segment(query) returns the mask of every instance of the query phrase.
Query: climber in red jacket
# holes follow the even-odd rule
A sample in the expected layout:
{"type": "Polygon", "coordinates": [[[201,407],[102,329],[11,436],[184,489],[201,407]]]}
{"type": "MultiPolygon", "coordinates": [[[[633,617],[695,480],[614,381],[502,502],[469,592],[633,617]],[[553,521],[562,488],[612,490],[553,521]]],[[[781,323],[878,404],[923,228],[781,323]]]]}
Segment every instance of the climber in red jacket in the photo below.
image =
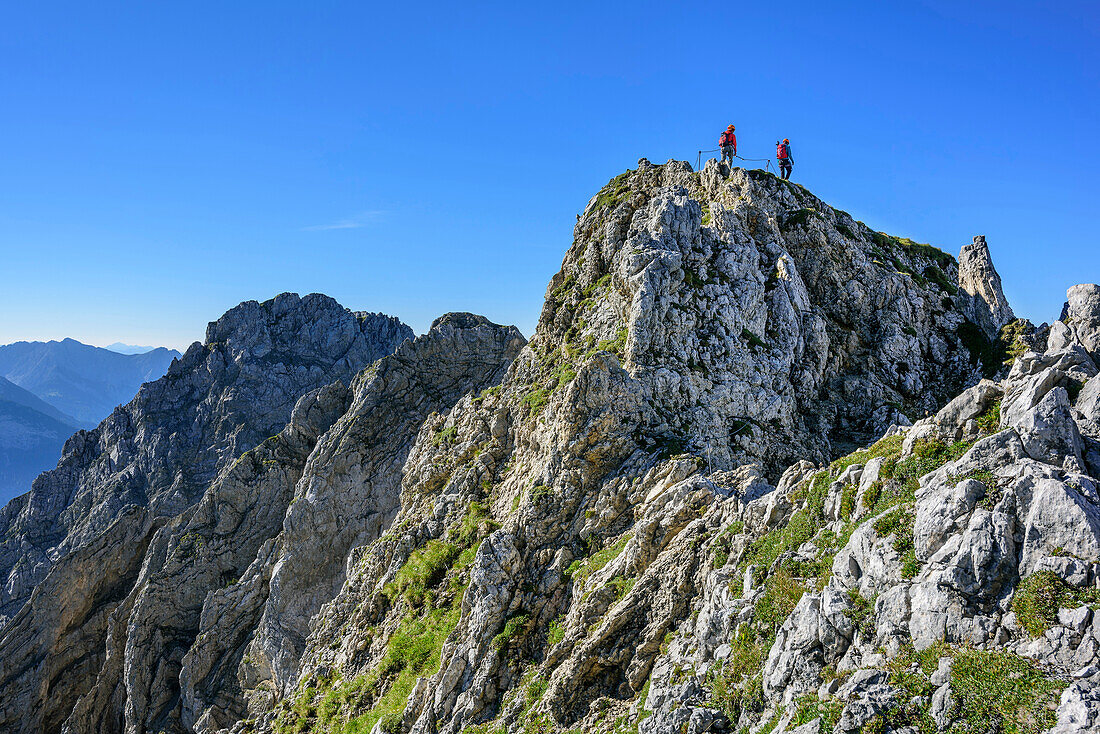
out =
{"type": "Polygon", "coordinates": [[[733,160],[737,153],[737,141],[735,133],[735,126],[731,124],[720,136],[719,143],[722,156],[721,162],[724,163],[728,160],[731,168],[733,167],[733,160]]]}
{"type": "Polygon", "coordinates": [[[791,152],[789,139],[784,138],[782,142],[777,142],[777,160],[781,173],[783,180],[789,180],[793,166],[793,156],[791,152]]]}

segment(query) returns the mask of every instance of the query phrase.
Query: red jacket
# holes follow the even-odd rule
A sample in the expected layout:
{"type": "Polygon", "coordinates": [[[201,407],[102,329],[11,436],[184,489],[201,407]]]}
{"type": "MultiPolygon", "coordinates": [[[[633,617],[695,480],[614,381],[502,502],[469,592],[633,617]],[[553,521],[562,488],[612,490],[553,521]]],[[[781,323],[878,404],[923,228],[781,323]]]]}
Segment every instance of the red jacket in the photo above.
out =
{"type": "Polygon", "coordinates": [[[721,133],[719,142],[720,146],[724,146],[728,145],[733,146],[735,155],[736,154],[737,142],[735,133],[728,130],[721,133]]]}

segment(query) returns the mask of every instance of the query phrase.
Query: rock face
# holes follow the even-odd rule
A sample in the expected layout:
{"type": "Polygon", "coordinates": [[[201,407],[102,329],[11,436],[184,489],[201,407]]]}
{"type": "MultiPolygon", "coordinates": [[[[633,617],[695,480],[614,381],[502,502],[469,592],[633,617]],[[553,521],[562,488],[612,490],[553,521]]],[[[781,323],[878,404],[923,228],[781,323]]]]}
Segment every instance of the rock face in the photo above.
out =
{"type": "Polygon", "coordinates": [[[1100,331],[1096,326],[1098,317],[1100,317],[1100,287],[1095,284],[1081,284],[1067,290],[1067,299],[1060,320],[1052,326],[1052,335],[1057,332],[1056,347],[1078,342],[1095,357],[1100,355],[1100,331]]]}
{"type": "Polygon", "coordinates": [[[154,533],[141,574],[112,619],[107,660],[97,674],[93,693],[81,700],[67,725],[77,731],[109,731],[120,713],[116,703],[123,699],[126,725],[152,731],[180,731],[234,721],[243,713],[238,665],[251,693],[265,694],[276,684],[289,685],[312,614],[338,590],[349,547],[375,539],[396,513],[399,487],[394,480],[421,423],[430,411],[447,408],[462,395],[495,382],[525,341],[514,328],[505,329],[468,314],[450,314],[436,321],[428,335],[404,342],[396,351],[357,375],[348,389],[338,382],[308,393],[299,400],[285,429],[245,454],[219,476],[197,504],[154,533]]]}
{"type": "Polygon", "coordinates": [[[713,165],[696,174],[683,164],[672,162],[660,168],[644,163],[635,174],[619,178],[593,201],[576,227],[576,240],[550,287],[535,343],[545,356],[579,354],[602,347],[615,353],[646,392],[657,415],[652,431],[706,456],[714,469],[758,460],[775,474],[802,457],[822,461],[839,446],[858,443],[898,422],[933,411],[973,378],[971,355],[955,335],[965,319],[950,300],[958,273],[954,259],[933,248],[876,233],[813,197],[801,187],[778,183],[763,173],[738,170],[725,179],[713,165]]]}
{"type": "MultiPolygon", "coordinates": [[[[594,196],[582,216],[531,341],[470,314],[450,314],[367,368],[304,388],[274,431],[222,441],[204,481],[173,480],[182,498],[123,505],[96,534],[52,560],[0,637],[0,723],[12,729],[78,732],[403,732],[419,734],[576,731],[660,734],[973,730],[1078,732],[1100,725],[1100,637],[1089,605],[1100,599],[1100,443],[1093,291],[1076,287],[1043,352],[1026,352],[993,379],[983,381],[969,335],[1001,320],[1007,308],[986,249],[960,266],[937,249],[876,233],[796,186],[761,172],[642,162],[594,196]],[[976,321],[975,298],[988,305],[989,325],[976,321]]],[[[161,434],[136,431],[127,450],[161,453],[145,440],[161,434]]],[[[162,409],[174,421],[205,413],[191,406],[162,409]]]]}
{"type": "Polygon", "coordinates": [[[58,729],[78,696],[90,687],[89,673],[97,668],[106,651],[101,643],[109,617],[139,573],[145,546],[158,526],[195,505],[215,478],[248,450],[284,428],[299,397],[319,387],[351,377],[411,336],[410,328],[387,316],[351,313],[326,296],[285,294],[265,303],[245,302],[209,326],[205,344],[194,344],[162,379],[143,386],[136,397],[91,431],[77,433],[67,442],[58,468],[37,478],[31,492],[12,501],[0,513],[0,622],[6,623],[0,636],[0,729],[21,722],[25,731],[58,729]]]}
{"type": "Polygon", "coordinates": [[[975,236],[972,244],[964,246],[960,252],[959,267],[960,306],[969,319],[980,327],[989,341],[996,341],[1003,327],[1013,321],[1015,317],[1003,293],[1001,278],[994,268],[991,255],[984,236],[975,236]]]}

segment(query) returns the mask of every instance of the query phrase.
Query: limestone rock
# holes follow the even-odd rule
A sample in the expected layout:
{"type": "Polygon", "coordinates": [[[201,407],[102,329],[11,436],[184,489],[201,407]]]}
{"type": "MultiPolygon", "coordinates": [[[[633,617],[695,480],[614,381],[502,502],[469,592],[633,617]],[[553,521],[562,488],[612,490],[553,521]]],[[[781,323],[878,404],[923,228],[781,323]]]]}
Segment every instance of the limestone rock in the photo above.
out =
{"type": "Polygon", "coordinates": [[[1001,279],[994,267],[989,249],[984,236],[974,236],[973,243],[962,248],[959,258],[959,296],[962,308],[967,317],[979,326],[991,342],[996,342],[1002,328],[1016,318],[1003,293],[1001,279]]]}
{"type": "Polygon", "coordinates": [[[1096,358],[1100,360],[1100,298],[1100,284],[1082,284],[1074,286],[1067,291],[1067,299],[1060,321],[1065,324],[1073,334],[1075,339],[1096,358]]]}

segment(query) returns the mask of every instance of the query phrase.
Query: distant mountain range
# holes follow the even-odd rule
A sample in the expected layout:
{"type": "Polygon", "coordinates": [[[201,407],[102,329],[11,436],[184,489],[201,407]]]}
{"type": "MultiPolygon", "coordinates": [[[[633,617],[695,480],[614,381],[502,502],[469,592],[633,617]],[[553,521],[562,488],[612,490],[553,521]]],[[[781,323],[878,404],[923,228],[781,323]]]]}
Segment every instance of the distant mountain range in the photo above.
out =
{"type": "Polygon", "coordinates": [[[115,342],[104,348],[106,349],[121,354],[127,355],[144,354],[158,349],[158,347],[148,346],[142,346],[125,344],[120,342],[115,342]]]}
{"type": "Polygon", "coordinates": [[[62,448],[67,438],[79,428],[78,421],[4,378],[0,378],[0,500],[6,500],[30,489],[33,479],[41,472],[54,467],[61,455],[62,448]]]}
{"type": "Polygon", "coordinates": [[[82,427],[94,427],[117,406],[130,400],[142,383],[159,378],[164,374],[172,360],[180,356],[178,351],[159,348],[144,353],[128,355],[84,344],[72,339],[60,341],[40,342],[20,342],[0,347],[0,376],[25,389],[62,412],[76,419],[82,427]]]}
{"type": "Polygon", "coordinates": [[[47,342],[22,342],[0,347],[0,503],[29,490],[35,477],[42,472],[55,467],[66,439],[79,429],[94,427],[118,405],[128,402],[137,392],[140,385],[163,375],[178,352],[162,348],[128,355],[66,339],[47,342]]]}

